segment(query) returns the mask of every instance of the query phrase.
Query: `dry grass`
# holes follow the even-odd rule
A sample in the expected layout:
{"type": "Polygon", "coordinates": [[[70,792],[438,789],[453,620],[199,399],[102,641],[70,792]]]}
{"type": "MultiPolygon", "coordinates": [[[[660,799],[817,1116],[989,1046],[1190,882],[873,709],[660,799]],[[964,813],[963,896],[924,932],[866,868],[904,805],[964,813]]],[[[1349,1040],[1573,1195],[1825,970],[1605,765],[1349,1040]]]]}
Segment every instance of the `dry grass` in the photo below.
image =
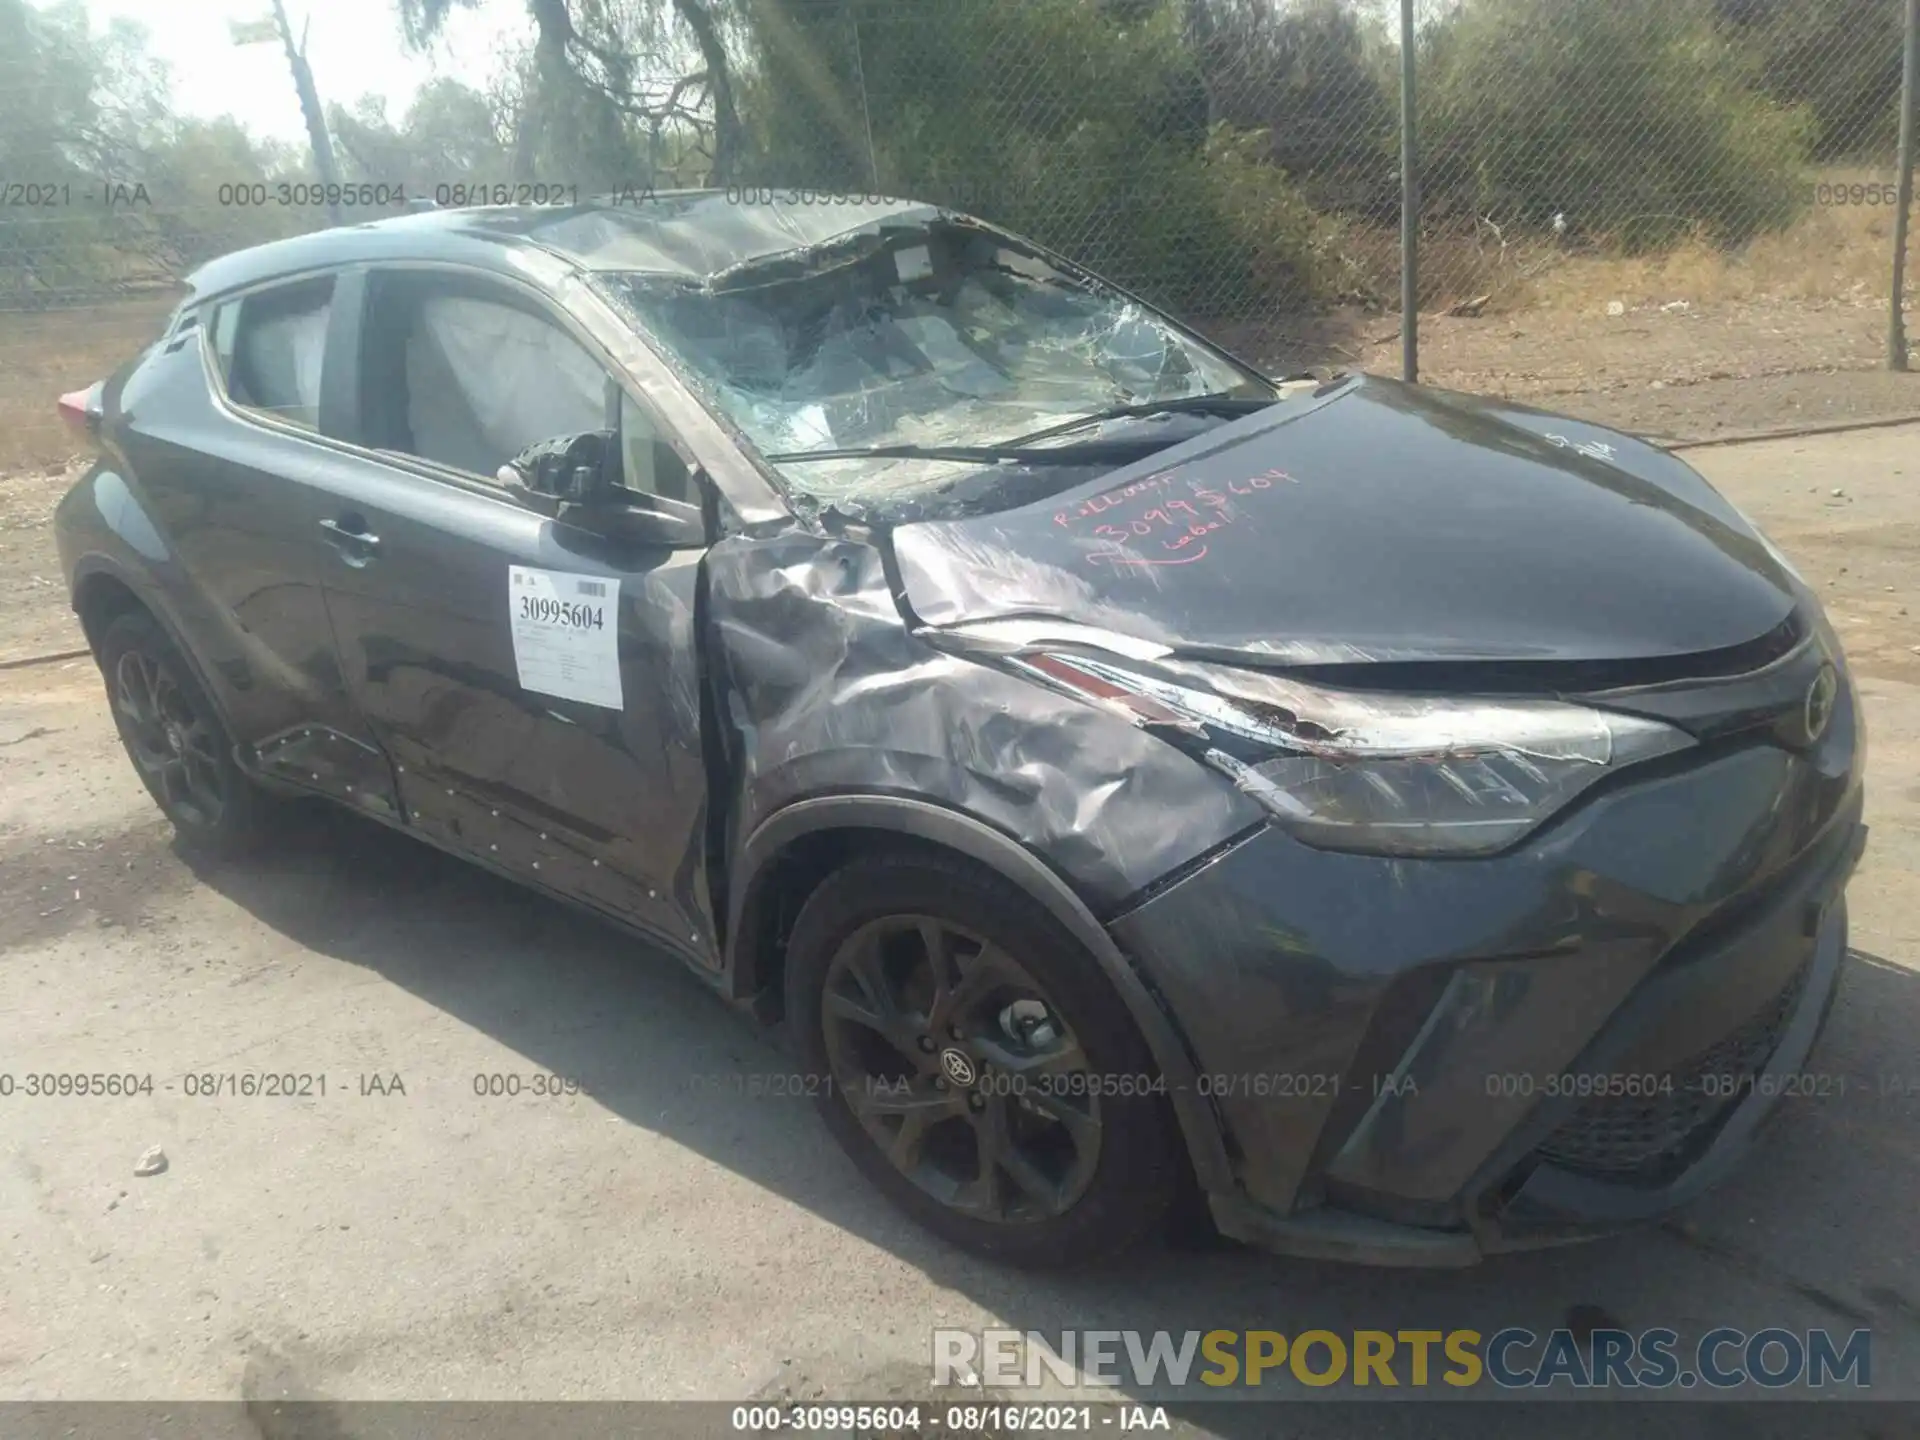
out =
{"type": "MultiPolygon", "coordinates": [[[[1630,310],[1685,301],[1691,307],[1770,301],[1883,306],[1891,276],[1892,205],[1810,205],[1789,229],[1762,236],[1733,252],[1700,241],[1648,255],[1569,254],[1538,238],[1500,244],[1497,236],[1483,235],[1442,245],[1425,262],[1436,288],[1434,309],[1486,294],[1491,312],[1549,311],[1604,314],[1615,300],[1630,310]]],[[[1829,169],[1809,178],[1812,185],[1889,184],[1886,174],[1856,169],[1829,169]]],[[[1908,269],[1910,294],[1915,266],[1908,269]]]]}
{"type": "Polygon", "coordinates": [[[145,296],[111,305],[31,313],[0,311],[0,471],[59,463],[82,448],[59,418],[54,405],[58,395],[104,378],[154,338],[175,302],[168,296],[145,296]]]}

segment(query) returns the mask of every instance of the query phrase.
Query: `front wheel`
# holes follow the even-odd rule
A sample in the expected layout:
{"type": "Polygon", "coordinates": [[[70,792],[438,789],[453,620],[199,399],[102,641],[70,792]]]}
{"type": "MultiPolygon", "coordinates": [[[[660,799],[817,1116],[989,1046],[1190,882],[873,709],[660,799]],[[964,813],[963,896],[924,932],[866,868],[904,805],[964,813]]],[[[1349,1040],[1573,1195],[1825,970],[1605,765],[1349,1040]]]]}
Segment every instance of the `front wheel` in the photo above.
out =
{"type": "Polygon", "coordinates": [[[821,884],[798,915],[787,949],[787,1012],[827,1123],[856,1164],[891,1199],[933,1232],[977,1254],[1033,1267],[1072,1265],[1116,1254],[1163,1225],[1179,1188],[1179,1139],[1162,1083],[1129,1013],[1091,956],[1040,906],[1010,882],[941,855],[912,852],[856,858],[821,884]]]}

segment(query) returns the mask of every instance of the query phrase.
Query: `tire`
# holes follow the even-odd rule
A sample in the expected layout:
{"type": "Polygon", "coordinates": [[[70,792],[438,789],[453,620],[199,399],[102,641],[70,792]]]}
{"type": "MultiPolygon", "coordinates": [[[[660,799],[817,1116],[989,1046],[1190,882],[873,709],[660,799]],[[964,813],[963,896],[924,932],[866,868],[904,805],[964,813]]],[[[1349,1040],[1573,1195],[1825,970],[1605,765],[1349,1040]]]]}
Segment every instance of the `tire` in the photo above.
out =
{"type": "Polygon", "coordinates": [[[1179,1133],[1148,1047],[1098,964],[1043,907],[1002,877],[937,853],[912,850],[856,858],[822,882],[796,917],[786,953],[786,1004],[797,1048],[825,1122],[860,1170],[891,1200],[929,1230],[973,1254],[1030,1268],[1070,1267],[1113,1257],[1164,1226],[1186,1170],[1179,1133]],[[937,946],[948,969],[946,1000],[929,982],[937,946]],[[874,978],[893,987],[891,1005],[875,1001],[874,978]]]}
{"type": "Polygon", "coordinates": [[[223,722],[187,663],[153,617],[141,609],[115,615],[101,635],[97,655],[117,731],[137,774],[186,847],[205,853],[227,855],[241,851],[258,837],[272,802],[233,762],[231,742],[223,722]]]}

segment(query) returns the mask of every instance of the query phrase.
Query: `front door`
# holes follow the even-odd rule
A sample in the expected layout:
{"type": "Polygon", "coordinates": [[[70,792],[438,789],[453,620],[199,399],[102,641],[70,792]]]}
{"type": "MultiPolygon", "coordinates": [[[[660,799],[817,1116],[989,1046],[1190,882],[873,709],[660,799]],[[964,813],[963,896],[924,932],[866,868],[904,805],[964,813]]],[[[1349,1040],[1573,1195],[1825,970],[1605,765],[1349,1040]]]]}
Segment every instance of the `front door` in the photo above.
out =
{"type": "MultiPolygon", "coordinates": [[[[625,425],[628,451],[652,416],[616,387],[592,342],[536,297],[502,281],[439,270],[368,274],[358,345],[358,440],[367,450],[326,531],[334,555],[323,583],[348,687],[395,762],[407,820],[439,842],[645,928],[704,966],[717,963],[704,862],[707,795],[694,617],[702,551],[619,540],[549,518],[518,503],[496,475],[500,465],[534,441],[625,425]]],[[[683,500],[694,478],[667,444],[654,483],[683,500]]]]}

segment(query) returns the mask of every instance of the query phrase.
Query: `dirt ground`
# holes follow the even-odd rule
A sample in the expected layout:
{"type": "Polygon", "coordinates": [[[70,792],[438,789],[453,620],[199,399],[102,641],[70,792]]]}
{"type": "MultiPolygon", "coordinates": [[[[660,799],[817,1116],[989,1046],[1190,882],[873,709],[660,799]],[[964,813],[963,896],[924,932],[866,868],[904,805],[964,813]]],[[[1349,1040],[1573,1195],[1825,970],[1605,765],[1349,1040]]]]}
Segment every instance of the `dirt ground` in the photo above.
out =
{"type": "Polygon", "coordinates": [[[54,406],[58,396],[106,377],[158,335],[175,301],[171,295],[147,295],[118,302],[42,313],[0,311],[0,473],[61,462],[77,448],[54,406]]]}
{"type": "MultiPolygon", "coordinates": [[[[1662,299],[1660,289],[1650,298],[1620,301],[1621,314],[1609,314],[1606,300],[1475,316],[1425,315],[1420,321],[1418,366],[1421,382],[1441,388],[1504,396],[1670,443],[1689,443],[1820,425],[1920,417],[1920,359],[1909,373],[1886,370],[1885,306],[1860,297],[1839,301],[1782,297],[1747,298],[1704,304],[1662,299]]],[[[1206,326],[1209,336],[1278,373],[1311,366],[1351,367],[1394,377],[1403,373],[1397,318],[1346,314],[1295,323],[1206,326]]]]}
{"type": "MultiPolygon", "coordinates": [[[[180,855],[118,749],[88,660],[0,668],[0,1070],[150,1073],[155,1091],[134,1098],[0,1099],[0,1398],[877,1398],[924,1393],[932,1326],[1105,1329],[1554,1327],[1577,1313],[1697,1335],[1711,1326],[1872,1329],[1874,1394],[1920,1397],[1920,734],[1920,426],[1695,451],[1690,458],[1766,527],[1827,596],[1861,677],[1870,731],[1869,851],[1851,891],[1854,951],[1815,1070],[1848,1078],[1839,1097],[1788,1100],[1757,1151],[1719,1192],[1665,1227],[1571,1250],[1507,1257],[1462,1274],[1368,1271],[1225,1251],[1149,1251],[1106,1273],[1036,1278],[973,1262],[932,1241],[871,1194],[801,1101],[747,1092],[743,1077],[787,1073],[777,1036],[756,1032],[675,968],[610,931],[416,844],[345,817],[318,816],[279,848],[237,864],[191,864],[180,855]],[[188,1077],[243,1072],[326,1077],[326,1092],[297,1098],[193,1095],[188,1077]],[[578,1094],[487,1098],[475,1077],[576,1077],[578,1094]],[[158,1144],[168,1169],[140,1179],[135,1160],[158,1144]]],[[[1395,1406],[1375,1423],[1304,1404],[1286,1408],[1289,1435],[1531,1436],[1538,1419],[1395,1406]]],[[[38,515],[59,482],[10,491],[5,566],[11,646],[72,642],[73,631],[19,623],[21,586],[55,574],[38,515]]],[[[1182,1434],[1274,1434],[1269,1407],[1200,1411],[1167,1396],[1182,1434]]],[[[1635,1409],[1644,1435],[1757,1433],[1674,1405],[1635,1409]]],[[[1821,1433],[1841,1437],[1911,1433],[1853,1411],[1828,1411],[1821,1433]]],[[[358,1434],[344,1411],[324,1434],[358,1434]]]]}
{"type": "MultiPolygon", "coordinates": [[[[1422,318],[1420,338],[1421,379],[1447,389],[1505,395],[1672,443],[1827,423],[1920,416],[1920,374],[1886,371],[1884,303],[1763,300],[1670,310],[1655,301],[1629,307],[1617,317],[1597,306],[1590,312],[1422,318]]],[[[1396,333],[1360,348],[1363,369],[1399,374],[1399,340],[1396,333]]]]}
{"type": "Polygon", "coordinates": [[[55,507],[85,467],[79,460],[0,475],[0,665],[84,646],[84,641],[69,606],[50,527],[55,507]]]}

